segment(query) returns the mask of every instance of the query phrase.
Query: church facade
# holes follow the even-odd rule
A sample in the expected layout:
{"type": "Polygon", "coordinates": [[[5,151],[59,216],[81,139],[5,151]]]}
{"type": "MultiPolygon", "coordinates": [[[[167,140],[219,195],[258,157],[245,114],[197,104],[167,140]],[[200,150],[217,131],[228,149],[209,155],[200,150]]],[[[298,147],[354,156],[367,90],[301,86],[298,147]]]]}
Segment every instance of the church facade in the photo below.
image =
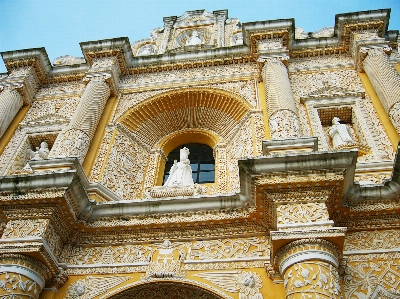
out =
{"type": "Polygon", "coordinates": [[[239,19],[229,18],[227,10],[208,12],[204,10],[188,11],[181,16],[165,17],[163,27],[152,30],[149,38],[132,43],[126,37],[80,43],[84,57],[61,56],[51,63],[44,48],[1,52],[7,71],[0,79],[0,297],[36,299],[209,298],[271,299],[292,298],[400,298],[400,160],[397,156],[400,127],[400,60],[398,31],[388,31],[390,9],[337,14],[334,25],[311,33],[295,27],[293,19],[260,21],[241,24],[239,19]]]}

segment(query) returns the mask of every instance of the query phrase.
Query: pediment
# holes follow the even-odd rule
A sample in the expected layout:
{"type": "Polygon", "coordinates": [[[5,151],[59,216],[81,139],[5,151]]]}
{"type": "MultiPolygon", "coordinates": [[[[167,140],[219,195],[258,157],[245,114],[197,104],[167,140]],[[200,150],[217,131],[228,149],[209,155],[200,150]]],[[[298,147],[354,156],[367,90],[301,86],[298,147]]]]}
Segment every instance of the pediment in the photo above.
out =
{"type": "Polygon", "coordinates": [[[207,24],[213,24],[216,20],[216,15],[203,9],[203,10],[186,11],[184,14],[176,19],[175,28],[179,27],[196,26],[207,24]]]}

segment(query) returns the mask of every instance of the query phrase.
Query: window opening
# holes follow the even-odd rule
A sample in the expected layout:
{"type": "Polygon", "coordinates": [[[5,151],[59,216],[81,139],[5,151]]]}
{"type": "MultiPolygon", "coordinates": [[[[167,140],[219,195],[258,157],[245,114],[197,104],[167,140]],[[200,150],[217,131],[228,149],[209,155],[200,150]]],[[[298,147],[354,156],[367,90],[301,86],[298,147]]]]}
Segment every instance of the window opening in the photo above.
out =
{"type": "Polygon", "coordinates": [[[179,163],[180,157],[180,149],[185,147],[189,149],[190,153],[189,158],[192,171],[192,175],[194,183],[213,183],[215,180],[215,162],[212,148],[206,144],[194,143],[188,143],[180,146],[176,148],[169,153],[165,168],[163,179],[163,185],[169,177],[171,167],[176,159],[179,163]]]}

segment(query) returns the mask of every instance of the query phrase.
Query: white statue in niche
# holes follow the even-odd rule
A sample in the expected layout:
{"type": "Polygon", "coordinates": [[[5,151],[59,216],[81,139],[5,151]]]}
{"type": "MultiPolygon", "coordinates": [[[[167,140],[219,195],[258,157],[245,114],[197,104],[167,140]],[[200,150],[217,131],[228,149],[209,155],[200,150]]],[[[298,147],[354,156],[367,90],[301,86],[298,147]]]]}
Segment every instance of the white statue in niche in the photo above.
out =
{"type": "Polygon", "coordinates": [[[186,46],[189,46],[202,44],[202,42],[197,31],[195,29],[192,33],[192,35],[186,42],[186,46]]]}
{"type": "Polygon", "coordinates": [[[188,148],[184,147],[184,148],[180,150],[180,161],[174,160],[174,164],[171,168],[169,177],[163,186],[168,187],[174,187],[193,186],[194,182],[192,176],[192,171],[188,157],[190,153],[188,148]]]}
{"type": "Polygon", "coordinates": [[[44,141],[40,143],[40,148],[38,147],[37,146],[35,151],[29,149],[30,160],[42,160],[47,158],[49,154],[49,151],[48,144],[44,141]]]}
{"type": "Polygon", "coordinates": [[[338,117],[334,117],[332,121],[332,126],[329,130],[329,133],[332,138],[333,149],[334,148],[339,148],[347,145],[351,145],[355,143],[355,142],[350,135],[350,134],[346,125],[340,123],[340,119],[338,117]]]}
{"type": "Polygon", "coordinates": [[[139,48],[137,56],[142,56],[151,55],[155,54],[155,50],[153,45],[151,44],[147,44],[139,48]]]}

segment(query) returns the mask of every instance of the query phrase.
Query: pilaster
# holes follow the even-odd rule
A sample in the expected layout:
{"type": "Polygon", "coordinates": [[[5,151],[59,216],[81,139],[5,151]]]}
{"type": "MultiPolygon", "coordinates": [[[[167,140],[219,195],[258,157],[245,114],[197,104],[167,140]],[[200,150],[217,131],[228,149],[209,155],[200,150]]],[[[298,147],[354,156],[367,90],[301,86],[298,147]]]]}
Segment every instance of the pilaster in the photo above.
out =
{"type": "Polygon", "coordinates": [[[228,11],[226,10],[219,10],[212,13],[216,16],[217,32],[217,47],[224,47],[225,45],[225,22],[228,17],[228,11]]]}
{"type": "Polygon", "coordinates": [[[91,80],[86,87],[85,91],[69,125],[58,136],[49,154],[49,158],[60,157],[77,157],[82,164],[86,155],[107,101],[110,95],[110,87],[104,82],[104,77],[101,73],[101,75],[92,76],[91,80]]]}
{"type": "Polygon", "coordinates": [[[171,34],[173,27],[177,18],[176,16],[173,16],[169,17],[165,17],[163,18],[164,24],[164,30],[162,39],[161,43],[159,47],[158,54],[164,54],[167,48],[168,44],[171,34]]]}
{"type": "Polygon", "coordinates": [[[264,56],[259,58],[258,61],[263,63],[261,74],[263,79],[267,104],[268,119],[272,139],[280,139],[300,137],[300,127],[296,108],[290,85],[288,74],[286,67],[282,62],[287,60],[289,56],[283,55],[281,61],[280,57],[270,56],[264,56]]]}
{"type": "Polygon", "coordinates": [[[359,50],[367,54],[363,62],[364,69],[382,104],[386,112],[390,118],[397,132],[400,133],[400,75],[390,61],[388,54],[390,47],[386,46],[370,48],[362,48],[359,50]]]}

